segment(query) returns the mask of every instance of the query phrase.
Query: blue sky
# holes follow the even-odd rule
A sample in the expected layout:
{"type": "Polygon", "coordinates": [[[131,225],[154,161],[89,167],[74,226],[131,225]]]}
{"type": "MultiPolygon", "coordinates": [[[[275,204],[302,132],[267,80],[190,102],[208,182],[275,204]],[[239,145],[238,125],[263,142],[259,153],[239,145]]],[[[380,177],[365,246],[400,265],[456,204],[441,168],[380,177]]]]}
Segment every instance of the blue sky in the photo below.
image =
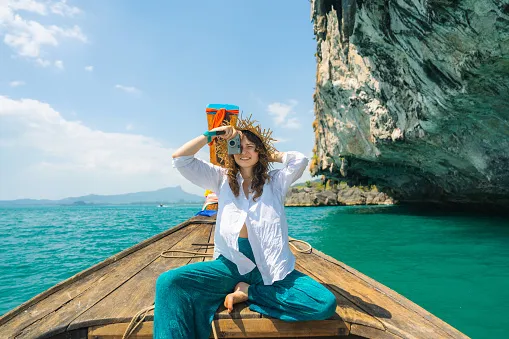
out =
{"type": "MultiPolygon", "coordinates": [[[[0,200],[23,198],[59,198],[89,194],[117,194],[180,185],[188,192],[201,194],[203,190],[185,181],[171,166],[171,153],[186,141],[202,133],[206,128],[205,107],[210,103],[227,103],[239,105],[244,115],[252,114],[263,126],[273,128],[279,151],[298,150],[310,157],[314,143],[312,94],[315,84],[315,52],[309,2],[304,0],[256,1],[150,1],[128,1],[0,0],[0,200]]],[[[208,149],[202,148],[197,157],[208,158],[208,149]]],[[[301,181],[311,178],[307,171],[301,181]]]]}

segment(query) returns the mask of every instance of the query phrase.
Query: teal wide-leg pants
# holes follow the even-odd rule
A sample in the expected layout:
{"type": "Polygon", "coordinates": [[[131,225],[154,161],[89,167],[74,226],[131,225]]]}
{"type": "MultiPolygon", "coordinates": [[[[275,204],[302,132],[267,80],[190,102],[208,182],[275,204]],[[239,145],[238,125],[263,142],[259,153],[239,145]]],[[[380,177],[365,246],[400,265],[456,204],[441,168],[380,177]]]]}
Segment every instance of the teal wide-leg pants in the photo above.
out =
{"type": "MultiPolygon", "coordinates": [[[[213,317],[219,306],[223,304],[226,295],[232,292],[237,283],[244,282],[250,285],[248,292],[249,298],[247,302],[251,310],[272,317],[287,321],[321,320],[330,318],[334,313],[336,308],[336,300],[334,295],[326,288],[310,277],[296,270],[287,275],[283,280],[275,282],[271,285],[264,285],[258,267],[244,275],[240,275],[235,264],[221,255],[216,260],[194,263],[170,270],[162,274],[157,280],[156,285],[154,319],[154,339],[160,339],[179,338],[184,339],[204,339],[209,338],[213,317]]],[[[247,238],[239,238],[239,250],[255,263],[251,247],[247,238]]]]}

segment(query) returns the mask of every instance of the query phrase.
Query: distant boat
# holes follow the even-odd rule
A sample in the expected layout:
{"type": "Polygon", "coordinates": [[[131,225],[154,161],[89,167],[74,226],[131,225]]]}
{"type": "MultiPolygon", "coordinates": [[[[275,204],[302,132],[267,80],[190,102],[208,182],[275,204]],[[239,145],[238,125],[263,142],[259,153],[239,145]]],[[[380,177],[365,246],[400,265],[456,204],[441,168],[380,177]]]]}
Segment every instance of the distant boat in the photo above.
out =
{"type": "Polygon", "coordinates": [[[163,204],[159,204],[158,208],[159,207],[167,207],[167,206],[163,204]]]}

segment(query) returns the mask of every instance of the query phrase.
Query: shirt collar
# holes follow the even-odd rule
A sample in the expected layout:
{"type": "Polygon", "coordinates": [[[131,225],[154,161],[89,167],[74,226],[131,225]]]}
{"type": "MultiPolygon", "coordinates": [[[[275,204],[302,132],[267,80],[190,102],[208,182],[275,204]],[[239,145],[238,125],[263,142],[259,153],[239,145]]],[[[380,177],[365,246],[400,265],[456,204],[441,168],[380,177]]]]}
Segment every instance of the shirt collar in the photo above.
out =
{"type": "Polygon", "coordinates": [[[237,181],[241,183],[242,184],[244,180],[240,172],[240,170],[237,174],[237,181]]]}

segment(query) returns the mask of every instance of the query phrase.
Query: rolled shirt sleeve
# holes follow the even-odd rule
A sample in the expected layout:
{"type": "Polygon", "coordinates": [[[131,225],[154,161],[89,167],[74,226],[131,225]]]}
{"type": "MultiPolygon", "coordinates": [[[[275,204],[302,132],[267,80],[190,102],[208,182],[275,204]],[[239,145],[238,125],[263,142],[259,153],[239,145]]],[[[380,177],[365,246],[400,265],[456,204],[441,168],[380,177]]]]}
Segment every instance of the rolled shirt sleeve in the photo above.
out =
{"type": "Polygon", "coordinates": [[[225,170],[219,166],[214,165],[210,163],[197,158],[191,155],[192,156],[182,156],[173,158],[173,167],[177,169],[187,180],[204,189],[213,191],[214,192],[218,192],[225,173],[225,170]]]}
{"type": "Polygon", "coordinates": [[[292,184],[302,176],[310,160],[303,154],[299,152],[295,151],[284,152],[283,159],[283,163],[284,167],[279,171],[277,177],[281,188],[284,196],[292,184]]]}

